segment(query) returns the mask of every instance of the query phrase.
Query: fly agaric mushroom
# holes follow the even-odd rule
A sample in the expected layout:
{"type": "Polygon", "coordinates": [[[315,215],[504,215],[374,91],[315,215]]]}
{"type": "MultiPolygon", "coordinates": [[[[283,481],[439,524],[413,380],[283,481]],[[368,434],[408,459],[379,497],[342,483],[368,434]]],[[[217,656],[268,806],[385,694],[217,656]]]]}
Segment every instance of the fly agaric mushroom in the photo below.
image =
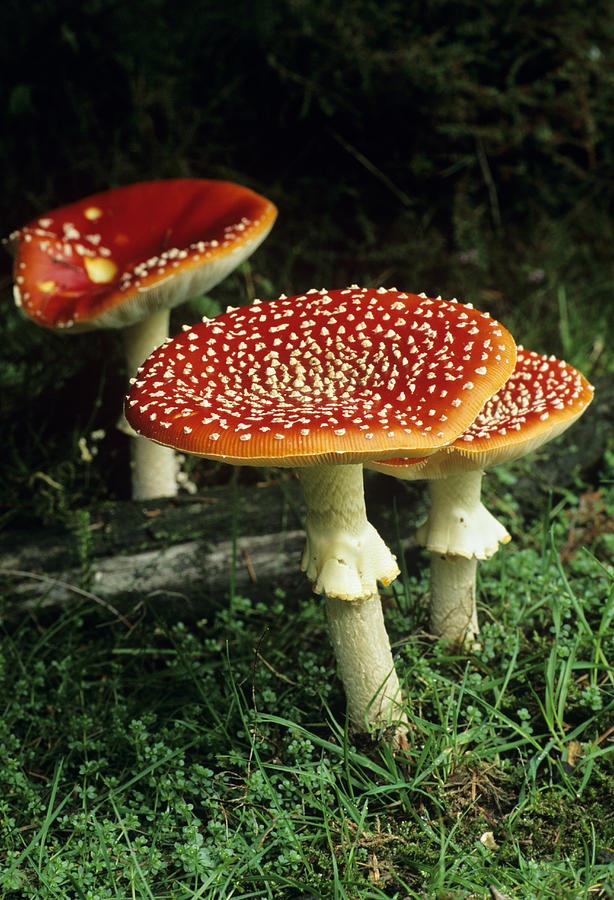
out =
{"type": "MultiPolygon", "coordinates": [[[[74,333],[101,328],[123,328],[127,367],[131,376],[153,349],[169,336],[169,309],[215,286],[256,249],[273,225],[277,209],[268,200],[246,188],[229,182],[194,179],[176,179],[133,184],[92,195],[43,215],[12,234],[8,242],[15,250],[15,301],[32,321],[51,330],[74,333]]],[[[135,436],[132,442],[133,497],[138,500],[176,494],[174,453],[135,436]]]]}
{"type": "Polygon", "coordinates": [[[477,561],[493,556],[500,544],[511,540],[508,532],[480,501],[481,484],[484,471],[500,463],[515,460],[536,449],[561,434],[582,414],[592,399],[593,389],[581,373],[568,364],[552,356],[546,357],[519,347],[514,372],[502,388],[489,399],[471,426],[452,444],[423,459],[394,459],[369,464],[369,468],[409,480],[429,478],[431,508],[427,520],[417,533],[418,540],[431,554],[431,632],[441,638],[451,641],[473,640],[479,632],[475,592],[477,561]]]}
{"type": "Polygon", "coordinates": [[[319,594],[324,592],[331,635],[352,719],[358,726],[394,715],[400,693],[377,591],[377,580],[388,584],[398,573],[395,559],[366,518],[361,463],[398,454],[426,454],[453,440],[473,419],[485,401],[506,379],[514,367],[515,345],[509,333],[488,316],[463,305],[392,290],[352,288],[322,291],[239,308],[195,326],[184,326],[184,333],[160,346],[141,367],[126,401],[126,418],[138,433],[182,451],[239,465],[296,467],[306,501],[306,545],[301,564],[319,594]]]}

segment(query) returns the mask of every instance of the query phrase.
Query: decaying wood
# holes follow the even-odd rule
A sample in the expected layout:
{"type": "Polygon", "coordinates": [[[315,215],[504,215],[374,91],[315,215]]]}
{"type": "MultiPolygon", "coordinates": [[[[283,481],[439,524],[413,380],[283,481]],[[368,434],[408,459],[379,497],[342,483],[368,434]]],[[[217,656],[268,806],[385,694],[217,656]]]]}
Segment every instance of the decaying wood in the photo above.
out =
{"type": "MultiPolygon", "coordinates": [[[[255,598],[262,593],[270,596],[273,587],[292,588],[309,597],[309,586],[298,568],[304,541],[300,487],[293,477],[270,484],[238,489],[229,486],[213,488],[200,498],[182,497],[167,501],[127,502],[108,504],[92,509],[73,531],[47,530],[5,533],[0,539],[0,589],[18,608],[65,603],[85,589],[99,598],[126,606],[144,597],[181,600],[196,608],[212,596],[226,596],[231,590],[247,592],[255,598]]],[[[412,485],[412,491],[402,490],[397,503],[398,516],[404,535],[403,547],[414,545],[407,526],[425,511],[421,488],[412,485]]],[[[375,518],[389,543],[397,540],[390,492],[395,486],[388,478],[377,488],[373,501],[375,518]]]]}
{"type": "Polygon", "coordinates": [[[3,556],[0,561],[0,578],[14,581],[11,590],[20,601],[20,608],[60,604],[72,599],[82,591],[76,589],[85,579],[89,593],[102,599],[148,597],[172,592],[176,598],[198,603],[198,596],[208,597],[228,591],[232,582],[236,590],[243,590],[259,582],[259,572],[266,581],[276,576],[281,579],[296,566],[304,539],[303,531],[298,530],[279,534],[255,536],[235,541],[223,541],[207,550],[200,541],[189,541],[159,549],[104,557],[94,560],[85,574],[81,568],[72,568],[42,575],[46,561],[43,553],[36,569],[20,569],[20,552],[3,556]]]}

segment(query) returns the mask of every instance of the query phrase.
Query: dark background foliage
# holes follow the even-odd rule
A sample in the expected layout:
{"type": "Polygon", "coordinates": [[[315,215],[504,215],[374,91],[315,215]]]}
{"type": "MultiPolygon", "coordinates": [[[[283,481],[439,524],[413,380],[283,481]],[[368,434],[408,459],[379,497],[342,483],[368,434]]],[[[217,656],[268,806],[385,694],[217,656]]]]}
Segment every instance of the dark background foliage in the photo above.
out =
{"type": "MultiPolygon", "coordinates": [[[[103,0],[35,0],[27,4],[10,0],[3,5],[0,65],[0,147],[4,172],[3,235],[46,210],[110,186],[158,177],[190,176],[234,179],[269,196],[279,206],[279,219],[271,235],[245,268],[214,290],[220,304],[349,283],[385,284],[468,300],[500,317],[520,341],[544,352],[554,352],[596,372],[611,365],[612,221],[614,142],[614,8],[608,0],[510,0],[235,0],[231,3],[103,0]]],[[[6,424],[10,479],[23,488],[34,471],[52,472],[87,428],[113,426],[116,398],[123,389],[122,362],[114,336],[102,334],[65,339],[43,332],[17,314],[10,298],[10,258],[3,259],[2,328],[6,336],[0,400],[5,421],[19,409],[19,424],[6,424]]],[[[109,441],[107,466],[124,452],[119,442],[109,441]]]]}

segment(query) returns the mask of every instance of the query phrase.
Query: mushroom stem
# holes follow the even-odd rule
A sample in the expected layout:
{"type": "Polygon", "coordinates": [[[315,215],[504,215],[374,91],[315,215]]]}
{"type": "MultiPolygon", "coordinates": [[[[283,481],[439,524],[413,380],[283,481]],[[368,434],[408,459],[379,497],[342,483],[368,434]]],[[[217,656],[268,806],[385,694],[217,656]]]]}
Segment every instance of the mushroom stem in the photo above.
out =
{"type": "Polygon", "coordinates": [[[431,507],[427,520],[417,532],[418,541],[431,552],[431,632],[439,638],[460,643],[473,640],[479,633],[476,605],[476,583],[477,560],[490,558],[497,551],[499,543],[506,543],[511,539],[509,533],[481,502],[480,496],[483,471],[471,470],[429,480],[431,507]]]}
{"type": "MultiPolygon", "coordinates": [[[[132,496],[136,500],[175,496],[177,491],[175,452],[172,448],[160,445],[135,433],[122,418],[123,429],[132,434],[131,445],[132,496]]],[[[144,320],[124,328],[122,332],[124,341],[126,364],[129,376],[134,376],[139,367],[152,352],[168,338],[170,313],[168,309],[162,309],[153,313],[144,320]]]]}
{"type": "Polygon", "coordinates": [[[367,520],[364,497],[362,464],[345,465],[322,465],[298,469],[306,504],[306,544],[301,561],[301,568],[313,583],[313,592],[348,601],[360,601],[377,595],[377,581],[388,584],[400,573],[395,559],[375,529],[367,520]]]}
{"type": "Polygon", "coordinates": [[[152,313],[145,319],[123,328],[122,332],[127,370],[130,376],[135,375],[138,369],[149,355],[169,337],[169,327],[170,313],[169,309],[162,309],[152,313]]]}
{"type": "Polygon", "coordinates": [[[362,464],[324,465],[298,469],[306,504],[306,544],[300,565],[312,582],[315,593],[324,593],[330,635],[347,699],[350,717],[357,728],[363,730],[375,722],[405,721],[402,713],[395,712],[402,700],[376,582],[390,583],[399,572],[396,561],[377,532],[367,520],[364,497],[362,464]]]}
{"type": "Polygon", "coordinates": [[[476,603],[476,582],[477,560],[475,556],[469,559],[458,556],[447,556],[437,553],[431,553],[431,588],[430,586],[431,602],[430,627],[432,633],[443,640],[460,643],[473,641],[479,632],[476,603]]]}
{"type": "Polygon", "coordinates": [[[469,470],[429,480],[429,487],[431,505],[428,517],[417,533],[418,542],[433,553],[450,554],[467,558],[488,559],[497,551],[499,543],[507,543],[511,538],[508,532],[481,502],[481,487],[483,472],[479,470],[469,470]]]}
{"type": "Polygon", "coordinates": [[[379,595],[375,594],[359,602],[352,602],[329,596],[325,598],[326,610],[330,636],[347,699],[349,715],[355,726],[363,731],[374,722],[397,722],[405,719],[400,709],[402,697],[383,617],[382,607],[379,595]]]}

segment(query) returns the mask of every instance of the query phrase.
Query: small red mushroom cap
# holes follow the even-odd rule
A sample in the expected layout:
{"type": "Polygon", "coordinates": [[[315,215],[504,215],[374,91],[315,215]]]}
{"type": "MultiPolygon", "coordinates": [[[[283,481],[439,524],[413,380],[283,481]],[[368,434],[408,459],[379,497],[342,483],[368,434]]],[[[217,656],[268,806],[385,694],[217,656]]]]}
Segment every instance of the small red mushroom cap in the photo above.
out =
{"type": "Polygon", "coordinates": [[[121,327],[140,321],[156,310],[174,306],[213,287],[254,251],[271,229],[277,213],[275,206],[259,194],[233,183],[198,179],[175,179],[134,184],[102,192],[47,213],[12,234],[8,241],[15,253],[14,275],[16,303],[38,324],[53,329],[85,330],[94,328],[121,327]]]}
{"type": "Polygon", "coordinates": [[[183,451],[238,464],[299,466],[312,462],[347,463],[402,454],[427,454],[450,442],[471,423],[488,397],[503,384],[515,366],[515,344],[510,334],[491,317],[465,305],[392,290],[351,287],[343,290],[319,291],[239,308],[194,326],[157,349],[141,367],[127,399],[126,417],[137,433],[183,451]]]}
{"type": "Polygon", "coordinates": [[[500,463],[514,460],[536,449],[561,434],[583,413],[592,400],[594,389],[580,372],[567,363],[553,356],[546,356],[518,347],[514,372],[501,389],[488,399],[473,423],[450,445],[424,460],[391,459],[373,464],[370,468],[406,479],[445,477],[454,472],[487,469],[500,463]]]}

